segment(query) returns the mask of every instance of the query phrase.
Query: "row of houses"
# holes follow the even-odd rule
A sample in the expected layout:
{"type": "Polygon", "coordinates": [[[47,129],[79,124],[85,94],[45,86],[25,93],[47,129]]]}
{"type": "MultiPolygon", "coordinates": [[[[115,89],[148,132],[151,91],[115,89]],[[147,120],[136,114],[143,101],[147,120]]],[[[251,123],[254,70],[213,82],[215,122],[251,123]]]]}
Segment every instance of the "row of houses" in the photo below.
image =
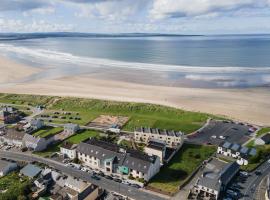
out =
{"type": "Polygon", "coordinates": [[[166,129],[163,130],[155,128],[150,128],[140,127],[134,131],[134,137],[135,141],[139,143],[142,143],[149,144],[147,143],[151,140],[157,140],[165,142],[167,147],[177,148],[177,147],[182,145],[184,141],[184,133],[180,132],[181,131],[165,130],[166,129]]]}
{"type": "Polygon", "coordinates": [[[120,148],[118,145],[111,143],[91,138],[86,141],[82,142],[77,146],[66,143],[60,148],[61,153],[73,159],[74,157],[78,158],[83,165],[90,167],[94,169],[102,171],[106,174],[117,174],[123,177],[130,178],[142,179],[145,181],[149,181],[153,176],[159,172],[160,168],[160,160],[158,156],[154,155],[150,156],[140,151],[134,150],[127,150],[120,148]]]}
{"type": "Polygon", "coordinates": [[[236,159],[237,163],[240,165],[246,165],[248,164],[248,160],[251,156],[255,156],[256,154],[256,149],[254,148],[250,148],[243,146],[239,145],[241,144],[231,143],[226,141],[226,142],[221,143],[218,148],[217,151],[218,154],[236,159]]]}
{"type": "Polygon", "coordinates": [[[4,130],[4,134],[1,134],[0,139],[0,143],[4,143],[8,145],[13,145],[20,148],[26,147],[27,148],[34,151],[41,151],[45,150],[48,146],[60,140],[63,140],[68,137],[74,134],[78,131],[79,127],[78,125],[72,124],[68,124],[64,126],[64,131],[58,134],[54,135],[49,135],[45,137],[36,136],[30,133],[28,133],[23,131],[19,131],[15,129],[8,129],[4,130]]]}
{"type": "Polygon", "coordinates": [[[18,122],[22,117],[22,113],[20,112],[16,109],[12,107],[6,106],[1,108],[0,109],[0,122],[4,123],[5,124],[9,124],[18,122]]]}

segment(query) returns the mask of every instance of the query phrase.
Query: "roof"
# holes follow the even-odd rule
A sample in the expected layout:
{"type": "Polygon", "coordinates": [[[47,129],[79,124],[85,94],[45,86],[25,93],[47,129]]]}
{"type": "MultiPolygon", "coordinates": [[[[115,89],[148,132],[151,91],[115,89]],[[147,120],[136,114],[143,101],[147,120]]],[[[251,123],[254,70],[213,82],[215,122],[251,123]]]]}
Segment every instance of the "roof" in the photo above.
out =
{"type": "Polygon", "coordinates": [[[20,173],[31,178],[33,178],[37,176],[42,170],[42,169],[34,165],[30,164],[27,165],[23,168],[20,170],[20,173]]]}
{"type": "Polygon", "coordinates": [[[23,140],[26,142],[34,144],[38,144],[38,142],[42,139],[40,137],[36,137],[32,135],[28,134],[25,134],[23,140]]]}
{"type": "Polygon", "coordinates": [[[231,176],[229,175],[233,174],[239,170],[240,166],[235,162],[227,164],[216,159],[212,159],[214,160],[210,161],[203,170],[203,176],[198,180],[197,185],[200,185],[208,188],[213,189],[217,191],[220,191],[222,185],[226,185],[230,182],[231,178],[231,176]]]}
{"type": "Polygon", "coordinates": [[[7,129],[7,132],[5,136],[4,134],[4,138],[12,140],[22,140],[25,134],[24,132],[20,132],[15,130],[16,129],[7,129]]]}
{"type": "Polygon", "coordinates": [[[260,138],[266,143],[264,144],[270,144],[270,133],[266,134],[260,138]]]}
{"type": "Polygon", "coordinates": [[[14,163],[3,160],[0,160],[0,171],[4,171],[6,168],[7,167],[12,164],[16,164],[14,163]]]}
{"type": "Polygon", "coordinates": [[[37,123],[43,122],[45,122],[41,119],[32,119],[30,123],[32,126],[36,126],[39,124],[37,123]]]}
{"type": "Polygon", "coordinates": [[[76,124],[68,123],[70,124],[65,124],[64,127],[66,129],[74,129],[78,127],[78,125],[76,124]]]}
{"type": "Polygon", "coordinates": [[[150,140],[148,143],[147,147],[150,148],[157,150],[164,151],[165,148],[166,150],[166,144],[164,143],[153,140],[150,140]]]}
{"type": "Polygon", "coordinates": [[[239,150],[241,146],[238,144],[234,143],[231,147],[231,150],[235,151],[239,151],[239,150]]]}
{"type": "Polygon", "coordinates": [[[78,145],[77,150],[80,153],[96,157],[97,158],[103,162],[110,160],[112,160],[116,165],[121,166],[127,166],[127,167],[144,173],[148,172],[149,168],[151,165],[151,163],[155,162],[156,156],[148,156],[148,155],[136,150],[129,150],[126,152],[123,151],[121,152],[119,147],[115,144],[103,141],[97,140],[93,138],[87,141],[83,142],[78,145]]]}
{"type": "Polygon", "coordinates": [[[179,131],[177,132],[173,130],[159,129],[155,128],[143,127],[139,127],[141,128],[137,128],[136,131],[139,132],[151,134],[165,135],[170,136],[176,137],[180,137],[184,134],[183,133],[179,131]]]}
{"type": "Polygon", "coordinates": [[[253,148],[249,151],[249,155],[254,156],[257,154],[257,150],[254,148],[253,148]]]}
{"type": "Polygon", "coordinates": [[[228,148],[227,149],[231,147],[229,146],[233,145],[231,143],[226,141],[227,142],[225,142],[220,145],[224,148],[228,148]]]}
{"type": "Polygon", "coordinates": [[[69,176],[65,182],[65,184],[67,187],[71,186],[72,188],[73,189],[77,191],[77,192],[81,192],[85,190],[85,189],[91,185],[91,183],[86,182],[76,178],[69,176]]]}
{"type": "Polygon", "coordinates": [[[62,148],[71,150],[76,148],[77,146],[77,145],[67,141],[63,142],[63,144],[61,146],[62,148]]]}

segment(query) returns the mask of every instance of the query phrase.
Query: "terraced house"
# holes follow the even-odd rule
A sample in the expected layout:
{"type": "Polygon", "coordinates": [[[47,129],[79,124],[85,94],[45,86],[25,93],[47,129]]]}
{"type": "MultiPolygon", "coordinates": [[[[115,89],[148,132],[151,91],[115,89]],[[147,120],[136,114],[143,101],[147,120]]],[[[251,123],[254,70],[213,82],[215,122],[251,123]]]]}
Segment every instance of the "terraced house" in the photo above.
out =
{"type": "Polygon", "coordinates": [[[163,130],[155,128],[146,128],[142,127],[135,130],[134,135],[135,141],[141,143],[145,143],[147,144],[150,140],[155,139],[153,140],[158,140],[166,142],[167,146],[172,147],[182,146],[184,139],[184,135],[183,133],[179,131],[167,130],[163,130]]]}
{"type": "Polygon", "coordinates": [[[156,174],[159,172],[160,166],[160,159],[156,156],[148,156],[148,155],[136,150],[125,150],[118,147],[117,145],[103,141],[101,141],[94,139],[90,139],[86,141],[79,144],[76,150],[78,159],[85,165],[95,169],[101,170],[107,174],[117,173],[119,175],[141,179],[148,181],[156,174]]]}

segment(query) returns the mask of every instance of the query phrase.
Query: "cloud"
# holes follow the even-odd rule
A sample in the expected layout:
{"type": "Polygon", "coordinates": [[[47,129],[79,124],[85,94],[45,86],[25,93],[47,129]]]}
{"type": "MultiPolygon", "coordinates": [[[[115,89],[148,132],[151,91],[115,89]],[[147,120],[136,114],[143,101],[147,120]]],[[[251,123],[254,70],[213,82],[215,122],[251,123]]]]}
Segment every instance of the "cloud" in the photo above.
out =
{"type": "Polygon", "coordinates": [[[41,20],[34,20],[28,23],[26,23],[21,20],[5,19],[1,19],[0,17],[0,32],[49,32],[68,31],[73,31],[75,26],[71,24],[66,24],[52,23],[47,21],[41,20]]]}
{"type": "Polygon", "coordinates": [[[155,19],[174,18],[188,17],[192,17],[204,15],[208,15],[212,13],[223,13],[236,11],[247,8],[262,8],[270,6],[270,0],[154,0],[152,8],[150,11],[150,16],[155,19]]]}
{"type": "Polygon", "coordinates": [[[47,8],[52,6],[52,2],[49,0],[1,0],[0,3],[0,11],[27,11],[36,9],[47,8]]]}

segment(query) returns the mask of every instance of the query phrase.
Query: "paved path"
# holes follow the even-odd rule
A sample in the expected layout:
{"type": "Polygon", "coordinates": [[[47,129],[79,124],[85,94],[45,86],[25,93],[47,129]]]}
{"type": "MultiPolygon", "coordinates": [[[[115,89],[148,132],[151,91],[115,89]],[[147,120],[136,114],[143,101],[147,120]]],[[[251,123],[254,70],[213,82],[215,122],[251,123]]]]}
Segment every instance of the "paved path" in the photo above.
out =
{"type": "Polygon", "coordinates": [[[30,154],[18,152],[6,151],[0,150],[0,157],[3,158],[8,158],[8,159],[24,161],[29,162],[35,161],[38,162],[45,164],[58,170],[65,174],[73,176],[92,183],[101,187],[107,190],[116,192],[134,199],[143,200],[161,200],[165,199],[165,198],[155,194],[144,191],[144,189],[137,189],[120,183],[116,183],[115,181],[105,179],[105,178],[101,177],[101,180],[96,180],[92,179],[90,174],[87,173],[80,170],[75,170],[77,169],[67,167],[62,163],[49,159],[30,154]]]}

